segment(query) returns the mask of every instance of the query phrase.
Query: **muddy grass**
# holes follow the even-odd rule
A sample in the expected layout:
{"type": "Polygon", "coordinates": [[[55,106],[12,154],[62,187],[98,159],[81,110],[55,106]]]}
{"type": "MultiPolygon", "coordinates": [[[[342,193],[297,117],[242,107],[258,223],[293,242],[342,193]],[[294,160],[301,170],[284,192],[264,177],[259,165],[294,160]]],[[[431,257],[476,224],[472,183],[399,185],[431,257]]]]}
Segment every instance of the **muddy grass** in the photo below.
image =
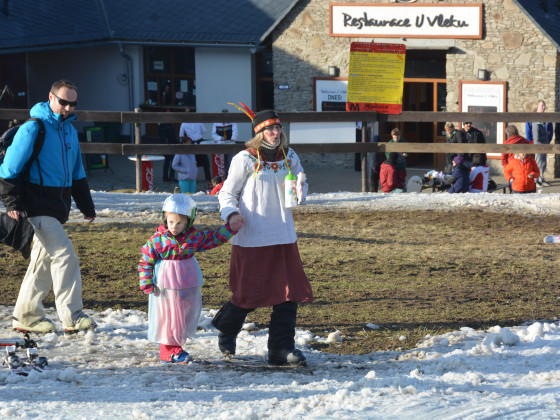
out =
{"type": "MultiPolygon", "coordinates": [[[[331,345],[314,345],[324,351],[343,353],[366,353],[376,350],[413,348],[419,339],[428,334],[439,334],[465,326],[480,328],[517,325],[527,321],[556,319],[560,301],[558,282],[560,246],[543,244],[543,236],[560,231],[557,218],[514,216],[473,211],[463,212],[416,211],[412,212],[308,212],[295,214],[301,256],[315,293],[315,303],[300,305],[298,326],[323,337],[336,330],[342,331],[343,343],[331,345]],[[381,327],[375,331],[365,326],[370,322],[381,327]]],[[[88,309],[127,308],[147,310],[147,298],[138,290],[136,270],[140,248],[156,227],[151,224],[74,224],[66,226],[81,260],[84,303],[88,309]]],[[[205,280],[203,291],[204,307],[217,308],[229,298],[227,279],[230,245],[197,255],[205,280]]],[[[14,305],[27,264],[20,256],[2,246],[0,253],[1,286],[0,304],[14,305]]],[[[200,229],[217,227],[218,214],[199,215],[196,225],[200,229]]],[[[270,312],[267,308],[250,313],[250,321],[265,328],[270,312]]],[[[45,306],[53,306],[52,292],[45,301],[45,306]]]]}

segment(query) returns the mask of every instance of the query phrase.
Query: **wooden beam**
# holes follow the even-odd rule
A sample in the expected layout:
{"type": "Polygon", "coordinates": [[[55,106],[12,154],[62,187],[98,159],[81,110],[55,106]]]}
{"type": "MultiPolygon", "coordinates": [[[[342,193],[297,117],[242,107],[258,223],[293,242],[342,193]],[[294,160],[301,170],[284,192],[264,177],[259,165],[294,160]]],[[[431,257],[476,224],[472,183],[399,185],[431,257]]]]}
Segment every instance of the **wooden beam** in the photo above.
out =
{"type": "MultiPolygon", "coordinates": [[[[519,144],[504,145],[500,144],[474,144],[420,143],[385,143],[332,143],[322,144],[310,143],[289,145],[298,153],[353,153],[386,152],[429,153],[515,153],[524,152],[529,153],[560,154],[560,145],[553,144],[547,145],[519,144]]],[[[82,153],[101,153],[131,155],[140,154],[147,154],[160,155],[185,153],[186,154],[234,154],[246,148],[241,144],[232,144],[224,145],[216,144],[200,145],[134,144],[81,143],[82,153]]]]}
{"type": "MultiPolygon", "coordinates": [[[[279,112],[280,120],[285,123],[296,122],[355,122],[359,121],[382,122],[461,122],[465,121],[482,122],[519,122],[533,121],[560,122],[560,112],[535,113],[515,112],[488,112],[482,113],[407,111],[397,114],[378,114],[374,112],[279,112]]],[[[193,122],[211,123],[224,120],[224,113],[159,112],[104,111],[90,110],[76,110],[75,113],[80,121],[97,122],[146,123],[170,123],[193,122]]],[[[23,109],[0,109],[0,120],[7,121],[13,119],[24,120],[29,118],[29,110],[23,109]]],[[[229,122],[246,123],[250,122],[249,118],[241,112],[231,112],[226,115],[229,122]]]]}

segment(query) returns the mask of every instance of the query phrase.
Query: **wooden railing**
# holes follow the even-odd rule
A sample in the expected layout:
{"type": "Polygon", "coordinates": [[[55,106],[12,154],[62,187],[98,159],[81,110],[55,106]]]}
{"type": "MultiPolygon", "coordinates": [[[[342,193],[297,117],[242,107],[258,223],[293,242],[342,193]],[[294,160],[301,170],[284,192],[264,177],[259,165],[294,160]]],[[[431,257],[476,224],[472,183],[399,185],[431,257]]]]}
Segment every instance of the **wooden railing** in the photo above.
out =
{"type": "MultiPolygon", "coordinates": [[[[197,122],[212,123],[223,119],[224,113],[139,112],[100,111],[76,110],[78,121],[95,122],[116,122],[134,125],[135,143],[81,143],[81,153],[133,155],[139,156],[146,154],[164,155],[181,153],[196,154],[204,154],[217,153],[232,154],[241,150],[245,147],[239,144],[181,145],[141,144],[141,124],[197,122]]],[[[432,143],[433,139],[426,139],[426,142],[391,143],[367,143],[364,130],[362,143],[314,143],[289,145],[298,153],[362,153],[362,190],[366,192],[367,186],[366,161],[365,154],[369,152],[445,153],[517,153],[522,152],[556,154],[560,154],[560,144],[538,145],[466,144],[432,143]]],[[[511,112],[507,113],[490,112],[485,113],[435,112],[406,112],[396,115],[378,114],[374,112],[284,112],[279,114],[282,124],[294,122],[376,122],[385,123],[408,122],[453,122],[468,121],[517,123],[520,131],[524,132],[522,125],[526,121],[560,122],[560,112],[543,114],[511,112]]],[[[18,109],[0,109],[0,121],[15,119],[22,121],[29,117],[29,111],[18,109]]],[[[228,113],[228,122],[247,123],[249,118],[242,113],[228,113]]],[[[136,184],[139,191],[141,184],[141,161],[136,159],[136,184]]]]}

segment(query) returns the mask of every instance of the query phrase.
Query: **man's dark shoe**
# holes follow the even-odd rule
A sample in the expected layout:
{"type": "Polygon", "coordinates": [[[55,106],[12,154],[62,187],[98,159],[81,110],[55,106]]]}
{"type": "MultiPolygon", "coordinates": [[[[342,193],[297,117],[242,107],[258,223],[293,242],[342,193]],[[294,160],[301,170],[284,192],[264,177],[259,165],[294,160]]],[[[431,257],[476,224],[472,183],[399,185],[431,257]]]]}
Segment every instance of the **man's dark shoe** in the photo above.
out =
{"type": "Polygon", "coordinates": [[[234,336],[225,334],[220,332],[218,338],[218,343],[219,349],[225,357],[231,357],[235,355],[236,349],[236,337],[234,336]]]}
{"type": "Polygon", "coordinates": [[[288,364],[294,366],[307,366],[306,358],[300,350],[294,348],[294,349],[275,350],[269,349],[268,358],[268,362],[273,365],[279,365],[279,366],[288,364]]]}

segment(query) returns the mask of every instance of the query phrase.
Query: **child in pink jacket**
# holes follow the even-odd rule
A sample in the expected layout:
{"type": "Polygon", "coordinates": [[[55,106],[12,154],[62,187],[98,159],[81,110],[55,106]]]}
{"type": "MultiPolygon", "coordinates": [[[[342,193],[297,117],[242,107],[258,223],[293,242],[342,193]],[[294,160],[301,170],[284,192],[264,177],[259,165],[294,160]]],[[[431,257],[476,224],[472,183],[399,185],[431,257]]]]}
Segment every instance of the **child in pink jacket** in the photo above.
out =
{"type": "Polygon", "coordinates": [[[149,295],[149,313],[148,340],[160,343],[160,359],[162,363],[189,363],[193,360],[184,349],[187,339],[195,334],[202,307],[201,288],[203,280],[200,268],[194,254],[217,247],[227,242],[241,227],[243,223],[230,226],[228,222],[216,231],[199,231],[192,226],[196,213],[196,206],[193,199],[183,194],[173,194],[164,201],[163,208],[163,224],[159,226],[156,232],[141,249],[142,256],[138,267],[140,279],[140,289],[149,295]]]}

